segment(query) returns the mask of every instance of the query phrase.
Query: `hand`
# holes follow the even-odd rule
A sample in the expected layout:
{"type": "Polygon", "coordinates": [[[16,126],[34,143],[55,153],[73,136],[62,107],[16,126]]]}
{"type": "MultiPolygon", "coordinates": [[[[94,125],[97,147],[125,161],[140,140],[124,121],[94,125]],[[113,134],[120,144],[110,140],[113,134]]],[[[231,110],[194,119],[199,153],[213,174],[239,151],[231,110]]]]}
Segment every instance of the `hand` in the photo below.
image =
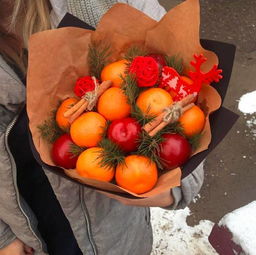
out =
{"type": "Polygon", "coordinates": [[[0,255],[33,255],[34,253],[32,248],[27,246],[23,242],[18,239],[15,239],[14,241],[4,248],[0,249],[0,255]]]}

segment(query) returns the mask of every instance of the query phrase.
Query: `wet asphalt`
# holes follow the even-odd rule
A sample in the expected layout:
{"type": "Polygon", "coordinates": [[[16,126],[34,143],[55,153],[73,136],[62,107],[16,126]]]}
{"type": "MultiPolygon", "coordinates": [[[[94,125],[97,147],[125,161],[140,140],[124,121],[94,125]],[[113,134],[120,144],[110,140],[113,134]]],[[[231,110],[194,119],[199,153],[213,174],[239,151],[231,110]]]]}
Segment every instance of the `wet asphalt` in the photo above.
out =
{"type": "MultiPolygon", "coordinates": [[[[210,154],[207,158],[205,166],[205,179],[203,187],[200,193],[200,198],[189,206],[193,214],[188,219],[188,223],[191,225],[197,224],[201,219],[207,219],[217,223],[226,213],[247,204],[256,199],[256,123],[249,128],[247,121],[251,122],[256,116],[256,114],[252,115],[245,115],[238,110],[238,102],[241,96],[252,91],[256,90],[256,1],[252,0],[201,0],[201,38],[215,40],[235,44],[237,48],[236,55],[229,87],[223,105],[230,110],[240,115],[239,119],[221,143],[210,154]]],[[[160,0],[159,2],[168,10],[183,1],[177,0],[160,0]]]]}

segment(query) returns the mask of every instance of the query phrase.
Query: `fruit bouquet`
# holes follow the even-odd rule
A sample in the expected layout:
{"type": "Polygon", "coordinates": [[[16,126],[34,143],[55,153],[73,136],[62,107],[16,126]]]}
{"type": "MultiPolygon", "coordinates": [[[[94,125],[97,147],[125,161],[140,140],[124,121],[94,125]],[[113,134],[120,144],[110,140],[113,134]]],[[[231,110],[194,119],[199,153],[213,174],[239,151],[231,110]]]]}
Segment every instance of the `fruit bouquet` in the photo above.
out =
{"type": "Polygon", "coordinates": [[[30,40],[27,97],[27,109],[33,142],[43,164],[57,172],[61,170],[72,179],[96,189],[108,196],[130,204],[158,206],[166,206],[170,204],[170,189],[180,185],[181,173],[181,166],[194,155],[208,148],[211,138],[209,115],[220,107],[221,99],[218,93],[209,83],[221,80],[221,71],[218,67],[218,58],[213,52],[205,50],[200,44],[199,35],[199,0],[188,0],[167,13],[159,23],[126,4],[116,4],[104,15],[95,31],[91,31],[72,27],[42,32],[34,35],[30,40]]]}

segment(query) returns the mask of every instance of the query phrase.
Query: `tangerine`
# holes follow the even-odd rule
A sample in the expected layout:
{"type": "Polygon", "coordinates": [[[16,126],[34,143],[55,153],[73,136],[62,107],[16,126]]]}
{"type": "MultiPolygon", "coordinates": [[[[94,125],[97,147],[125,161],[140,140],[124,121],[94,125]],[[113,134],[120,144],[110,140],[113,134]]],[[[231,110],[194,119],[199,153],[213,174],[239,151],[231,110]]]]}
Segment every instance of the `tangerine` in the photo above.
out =
{"type": "Polygon", "coordinates": [[[70,121],[69,123],[68,118],[64,117],[64,113],[79,101],[75,98],[68,98],[63,101],[57,110],[56,115],[56,122],[59,128],[60,128],[64,131],[67,131],[70,127],[70,121]]]}
{"type": "Polygon", "coordinates": [[[123,81],[121,77],[121,76],[125,76],[125,72],[127,67],[127,61],[125,60],[121,60],[114,62],[105,66],[102,71],[101,74],[101,79],[102,81],[111,80],[113,84],[112,86],[117,87],[121,87],[123,81]]]}
{"type": "Polygon", "coordinates": [[[171,95],[165,90],[160,88],[150,88],[150,89],[143,91],[139,96],[136,102],[137,105],[140,109],[145,115],[159,115],[166,107],[171,105],[173,102],[171,95]]]}
{"type": "Polygon", "coordinates": [[[129,116],[131,109],[131,108],[127,101],[128,101],[127,98],[123,92],[122,89],[116,87],[112,87],[108,89],[99,97],[98,104],[97,108],[98,112],[102,115],[108,120],[112,121],[117,119],[121,119],[129,116]]]}
{"type": "Polygon", "coordinates": [[[196,105],[194,106],[185,112],[183,114],[180,118],[179,121],[181,124],[183,128],[184,134],[189,137],[200,133],[204,127],[205,123],[205,115],[203,111],[197,106],[196,105]]]}
{"type": "Polygon", "coordinates": [[[189,85],[193,85],[193,80],[186,76],[180,76],[181,80],[188,84],[189,85]]]}
{"type": "Polygon", "coordinates": [[[155,163],[148,158],[144,156],[136,155],[130,155],[125,158],[125,162],[123,164],[119,164],[116,169],[116,173],[115,176],[117,184],[122,187],[132,192],[137,194],[141,194],[146,192],[152,189],[155,185],[157,181],[158,177],[157,167],[155,163]]]}
{"type": "Polygon", "coordinates": [[[76,170],[79,175],[86,178],[94,179],[108,182],[112,180],[114,176],[115,170],[114,172],[114,167],[103,167],[100,165],[100,161],[99,157],[101,152],[103,149],[99,147],[93,147],[86,150],[79,155],[76,165],[76,170]]]}
{"type": "Polygon", "coordinates": [[[93,147],[97,145],[100,141],[101,139],[107,124],[105,118],[98,113],[94,112],[88,112],[83,114],[74,121],[71,125],[70,129],[70,133],[71,137],[75,144],[81,147],[93,147]]]}

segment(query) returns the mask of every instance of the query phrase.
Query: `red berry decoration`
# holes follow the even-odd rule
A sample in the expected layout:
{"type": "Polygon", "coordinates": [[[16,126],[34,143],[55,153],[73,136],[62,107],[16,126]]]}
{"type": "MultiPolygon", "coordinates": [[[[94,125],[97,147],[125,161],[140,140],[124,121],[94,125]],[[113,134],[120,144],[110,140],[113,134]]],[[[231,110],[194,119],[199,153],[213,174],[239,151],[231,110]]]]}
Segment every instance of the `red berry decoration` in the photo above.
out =
{"type": "Polygon", "coordinates": [[[154,86],[157,82],[159,78],[159,71],[157,62],[151,57],[145,57],[139,56],[135,58],[134,59],[131,64],[129,69],[130,73],[134,73],[136,75],[138,87],[150,87],[154,86]]]}
{"type": "Polygon", "coordinates": [[[182,136],[178,134],[164,134],[163,136],[164,140],[160,145],[160,150],[159,155],[163,162],[162,162],[164,166],[168,169],[171,169],[180,166],[186,162],[190,156],[191,154],[191,146],[189,142],[182,136]]]}
{"type": "Polygon", "coordinates": [[[79,97],[83,97],[86,93],[94,90],[95,88],[95,83],[91,76],[84,76],[86,77],[82,77],[77,80],[74,89],[74,93],[79,97]]]}
{"type": "Polygon", "coordinates": [[[75,155],[71,153],[71,146],[74,145],[75,145],[72,140],[69,134],[65,134],[61,136],[54,142],[52,149],[52,158],[55,164],[58,166],[68,169],[73,169],[76,167],[76,163],[78,158],[78,156],[73,156],[75,155]]]}
{"type": "Polygon", "coordinates": [[[140,125],[135,119],[131,118],[125,118],[117,120],[116,120],[111,123],[108,129],[108,138],[119,146],[123,151],[128,152],[135,151],[137,148],[139,144],[138,143],[139,136],[141,131],[141,127],[140,125]]]}
{"type": "Polygon", "coordinates": [[[153,58],[157,63],[159,71],[160,74],[161,72],[163,67],[166,66],[166,61],[164,56],[160,54],[152,54],[148,55],[148,56],[153,58]]]}

